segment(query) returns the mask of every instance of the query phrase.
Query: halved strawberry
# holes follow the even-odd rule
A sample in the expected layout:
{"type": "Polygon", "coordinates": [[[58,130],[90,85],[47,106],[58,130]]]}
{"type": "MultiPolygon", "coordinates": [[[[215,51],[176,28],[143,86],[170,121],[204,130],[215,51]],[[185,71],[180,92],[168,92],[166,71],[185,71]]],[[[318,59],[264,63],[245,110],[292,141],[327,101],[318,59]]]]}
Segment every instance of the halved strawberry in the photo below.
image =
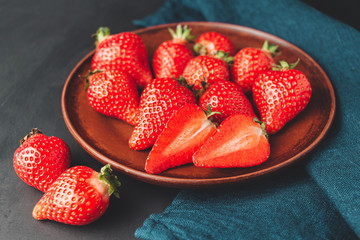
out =
{"type": "Polygon", "coordinates": [[[173,167],[178,166],[192,162],[192,156],[200,147],[209,136],[216,130],[216,126],[209,120],[205,112],[199,107],[193,104],[187,104],[178,109],[170,119],[156,141],[146,161],[145,170],[149,173],[156,174],[173,167]]]}
{"type": "Polygon", "coordinates": [[[270,154],[270,146],[267,137],[264,124],[255,118],[242,114],[234,114],[222,122],[219,126],[217,130],[203,145],[193,156],[194,166],[205,167],[229,168],[234,167],[249,167],[261,164],[267,160],[270,154]]]}

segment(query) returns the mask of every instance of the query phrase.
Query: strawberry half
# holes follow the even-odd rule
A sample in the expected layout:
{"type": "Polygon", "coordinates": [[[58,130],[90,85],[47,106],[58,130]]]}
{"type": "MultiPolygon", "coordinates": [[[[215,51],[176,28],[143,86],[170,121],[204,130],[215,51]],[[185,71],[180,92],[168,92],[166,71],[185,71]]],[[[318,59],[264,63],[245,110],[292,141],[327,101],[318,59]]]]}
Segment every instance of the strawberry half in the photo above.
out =
{"type": "Polygon", "coordinates": [[[177,80],[170,78],[158,78],[149,83],[144,90],[141,96],[138,117],[138,122],[133,131],[129,141],[130,148],[137,150],[143,150],[153,146],[158,136],[163,130],[168,120],[176,110],[187,103],[196,104],[196,100],[194,94],[188,89],[180,84],[177,80]]]}
{"type": "Polygon", "coordinates": [[[281,66],[275,66],[273,70],[264,72],[258,75],[254,83],[252,91],[253,91],[253,98],[256,106],[261,116],[261,120],[265,122],[267,131],[269,134],[273,134],[279,131],[288,122],[305,109],[311,97],[312,89],[307,77],[300,71],[292,68],[296,66],[298,62],[289,65],[286,61],[280,61],[281,66]]]}
{"type": "Polygon", "coordinates": [[[193,104],[187,104],[177,110],[167,123],[164,129],[157,139],[146,161],[145,168],[146,172],[153,174],[157,174],[167,169],[189,163],[191,163],[193,154],[197,151],[207,138],[216,130],[216,126],[209,120],[205,112],[199,107],[193,104]]]}
{"type": "Polygon", "coordinates": [[[270,154],[270,147],[264,127],[257,119],[243,114],[234,114],[222,122],[215,133],[210,137],[194,155],[193,158],[194,165],[200,167],[230,168],[235,167],[249,167],[258,165],[266,161],[270,154]]]}
{"type": "Polygon", "coordinates": [[[87,77],[88,84],[87,89],[87,97],[90,104],[95,110],[107,116],[120,119],[132,125],[136,125],[136,116],[139,104],[139,95],[134,81],[128,76],[117,69],[111,69],[113,70],[101,71],[97,71],[90,73],[87,77]]]}
{"type": "Polygon", "coordinates": [[[113,194],[118,197],[117,187],[119,187],[120,183],[115,175],[113,175],[109,164],[101,168],[101,174],[88,167],[84,166],[77,166],[70,168],[61,174],[39,201],[33,209],[33,217],[38,220],[47,219],[63,223],[74,225],[86,225],[100,218],[107,209],[109,204],[110,195],[113,194]]]}
{"type": "Polygon", "coordinates": [[[241,49],[234,57],[234,62],[231,70],[233,81],[241,87],[245,93],[251,90],[254,81],[257,75],[263,71],[270,70],[272,66],[275,62],[273,58],[277,53],[276,53],[278,46],[274,45],[269,45],[266,40],[263,45],[262,49],[255,48],[251,47],[241,49]]]}
{"type": "Polygon", "coordinates": [[[193,86],[193,90],[200,90],[202,87],[202,82],[205,82],[211,85],[215,82],[222,80],[230,80],[230,75],[228,67],[228,62],[232,61],[232,57],[228,57],[224,52],[218,52],[218,54],[214,56],[201,55],[191,59],[186,66],[182,74],[188,83],[188,85],[193,86]]]}
{"type": "Polygon", "coordinates": [[[220,80],[211,85],[199,99],[199,105],[205,110],[209,104],[212,111],[220,112],[222,114],[215,114],[211,119],[219,123],[226,119],[228,117],[234,114],[238,113],[242,113],[250,116],[255,117],[255,115],[250,102],[242,91],[241,87],[234,83],[229,81],[220,80]]]}
{"type": "Polygon", "coordinates": [[[169,30],[173,38],[174,39],[163,42],[156,50],[154,54],[153,61],[153,67],[154,73],[156,78],[161,78],[170,77],[179,78],[189,60],[193,57],[193,53],[191,51],[186,45],[187,42],[194,38],[190,35],[191,29],[187,28],[187,26],[181,27],[181,25],[178,25],[175,33],[171,28],[169,30]]]}
{"type": "Polygon", "coordinates": [[[219,33],[215,32],[207,32],[202,34],[198,37],[194,46],[194,50],[197,54],[202,55],[215,55],[218,51],[222,51],[226,53],[230,56],[232,56],[235,54],[236,48],[229,38],[219,33]]]}
{"type": "Polygon", "coordinates": [[[51,184],[56,180],[59,175],[69,168],[70,164],[70,150],[67,144],[61,139],[57,137],[44,135],[39,129],[33,128],[31,132],[20,141],[20,147],[15,150],[13,161],[13,165],[16,173],[24,182],[44,192],[46,192],[51,184]]]}
{"type": "Polygon", "coordinates": [[[137,85],[142,88],[153,79],[149,66],[147,50],[141,38],[137,34],[130,32],[124,32],[112,35],[111,36],[109,28],[104,27],[100,27],[95,34],[97,40],[96,43],[96,50],[92,60],[92,70],[112,70],[116,69],[122,71],[127,74],[132,78],[133,78],[137,85]]]}

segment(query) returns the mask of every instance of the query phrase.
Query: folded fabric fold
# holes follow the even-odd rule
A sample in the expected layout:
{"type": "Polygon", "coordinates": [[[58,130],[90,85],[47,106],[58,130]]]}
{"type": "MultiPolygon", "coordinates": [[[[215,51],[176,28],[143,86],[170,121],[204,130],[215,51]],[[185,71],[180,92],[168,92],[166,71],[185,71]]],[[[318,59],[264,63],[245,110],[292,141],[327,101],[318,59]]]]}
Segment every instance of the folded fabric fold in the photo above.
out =
{"type": "Polygon", "coordinates": [[[319,12],[307,5],[296,0],[291,1],[281,0],[277,1],[265,0],[225,0],[221,1],[211,0],[185,0],[181,1],[169,0],[154,14],[142,20],[133,21],[136,25],[147,26],[165,23],[187,21],[203,21],[226,22],[255,28],[278,36],[296,45],[313,57],[326,72],[334,86],[337,102],[336,116],[332,127],[326,137],[308,157],[304,164],[255,182],[229,188],[197,191],[184,190],[175,198],[173,202],[163,213],[151,215],[136,232],[134,236],[145,239],[279,239],[285,238],[306,239],[351,239],[360,238],[360,130],[356,123],[360,116],[359,104],[360,83],[360,33],[353,28],[319,12]]]}

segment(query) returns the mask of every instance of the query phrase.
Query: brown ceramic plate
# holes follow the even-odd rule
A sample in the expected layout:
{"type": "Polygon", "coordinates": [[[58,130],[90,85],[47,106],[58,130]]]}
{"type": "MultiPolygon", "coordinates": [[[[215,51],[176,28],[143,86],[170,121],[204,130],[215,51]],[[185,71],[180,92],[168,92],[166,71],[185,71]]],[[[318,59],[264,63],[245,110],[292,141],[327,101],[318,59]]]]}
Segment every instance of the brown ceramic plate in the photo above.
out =
{"type": "MultiPolygon", "coordinates": [[[[265,39],[278,46],[282,53],[276,60],[285,59],[289,62],[295,62],[299,57],[301,60],[297,68],[306,74],[313,89],[312,97],[306,109],[290,122],[278,133],[270,137],[271,151],[270,159],[259,166],[249,168],[217,169],[198,168],[190,164],[167,170],[158,175],[147,174],[144,170],[144,166],[148,151],[133,151],[128,146],[128,140],[132,132],[133,127],[119,120],[103,116],[91,108],[87,100],[85,92],[85,81],[77,76],[86,74],[91,68],[91,60],[94,52],[90,53],[81,60],[68,77],[63,90],[62,99],[62,111],[67,126],[70,132],[79,144],[93,157],[103,164],[110,163],[113,168],[139,180],[153,184],[171,187],[186,188],[194,188],[218,186],[241,182],[262,176],[280,169],[304,157],[309,151],[313,150],[328,130],[334,117],[335,105],[335,97],[333,88],[329,79],[323,70],[310,56],[294,45],[273,35],[253,29],[241,26],[221,23],[203,22],[189,22],[180,24],[185,24],[192,28],[192,33],[197,35],[209,31],[216,31],[229,37],[239,49],[250,46],[261,47],[265,39]]],[[[168,28],[175,28],[176,23],[156,26],[135,31],[142,39],[147,47],[150,61],[156,48],[164,41],[170,39],[168,28]]]]}

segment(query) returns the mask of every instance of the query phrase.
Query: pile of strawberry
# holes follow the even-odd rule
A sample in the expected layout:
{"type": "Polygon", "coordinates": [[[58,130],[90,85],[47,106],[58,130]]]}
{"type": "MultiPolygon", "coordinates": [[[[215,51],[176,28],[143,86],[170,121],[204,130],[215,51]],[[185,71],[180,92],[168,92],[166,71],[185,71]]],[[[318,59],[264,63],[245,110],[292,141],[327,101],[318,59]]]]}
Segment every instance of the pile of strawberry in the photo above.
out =
{"type": "Polygon", "coordinates": [[[298,62],[291,64],[281,60],[279,65],[275,64],[274,57],[277,53],[277,46],[269,45],[266,40],[262,48],[246,47],[236,53],[236,47],[227,37],[215,32],[205,32],[196,39],[193,51],[187,43],[195,38],[189,34],[191,29],[178,25],[175,31],[169,29],[173,39],[164,42],[156,49],[152,61],[153,78],[148,60],[147,49],[139,36],[135,33],[127,32],[111,35],[108,28],[100,28],[97,32],[96,51],[92,60],[93,71],[88,75],[87,97],[91,106],[97,111],[110,117],[115,117],[135,126],[129,141],[129,148],[136,150],[151,149],[145,164],[146,172],[156,174],[173,167],[189,163],[202,167],[248,167],[258,165],[267,160],[270,154],[268,134],[274,134],[305,108],[310,99],[312,90],[309,81],[303,73],[294,68],[298,62]],[[255,112],[259,113],[261,121],[257,118],[255,112]],[[249,99],[255,104],[254,110],[249,99]]]}

